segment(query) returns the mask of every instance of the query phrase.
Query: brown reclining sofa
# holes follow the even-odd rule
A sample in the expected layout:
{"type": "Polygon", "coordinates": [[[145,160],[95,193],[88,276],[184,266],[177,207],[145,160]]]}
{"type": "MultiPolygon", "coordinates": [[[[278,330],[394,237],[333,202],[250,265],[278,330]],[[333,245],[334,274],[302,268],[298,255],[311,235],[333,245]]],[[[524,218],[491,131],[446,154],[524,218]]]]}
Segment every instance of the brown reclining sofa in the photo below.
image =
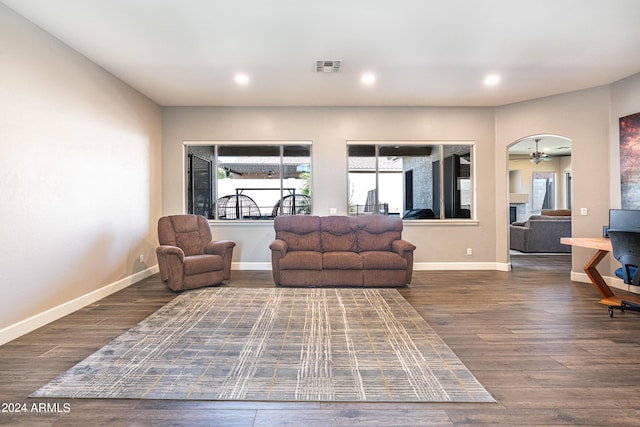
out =
{"type": "Polygon", "coordinates": [[[376,215],[354,217],[344,216],[328,216],[324,217],[299,215],[301,216],[283,216],[274,218],[275,239],[271,244],[273,280],[277,285],[311,287],[334,286],[363,287],[400,287],[410,283],[412,278],[414,245],[401,239],[403,224],[401,218],[376,215]]]}

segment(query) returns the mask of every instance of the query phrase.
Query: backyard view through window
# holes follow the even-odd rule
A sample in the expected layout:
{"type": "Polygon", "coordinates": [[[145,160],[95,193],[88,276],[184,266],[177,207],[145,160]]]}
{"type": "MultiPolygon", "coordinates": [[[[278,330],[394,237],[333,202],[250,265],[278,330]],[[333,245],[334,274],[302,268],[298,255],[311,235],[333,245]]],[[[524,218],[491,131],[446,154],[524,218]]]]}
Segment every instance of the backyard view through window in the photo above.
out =
{"type": "Polygon", "coordinates": [[[350,142],[348,148],[349,215],[380,214],[397,216],[407,219],[432,219],[472,218],[473,214],[473,144],[425,144],[413,142],[409,143],[405,142],[381,144],[350,142]]]}
{"type": "Polygon", "coordinates": [[[275,144],[271,145],[235,144],[218,144],[216,145],[187,145],[187,204],[189,213],[203,215],[209,219],[230,220],[250,220],[271,219],[280,215],[307,215],[311,213],[311,144],[275,144]]]}

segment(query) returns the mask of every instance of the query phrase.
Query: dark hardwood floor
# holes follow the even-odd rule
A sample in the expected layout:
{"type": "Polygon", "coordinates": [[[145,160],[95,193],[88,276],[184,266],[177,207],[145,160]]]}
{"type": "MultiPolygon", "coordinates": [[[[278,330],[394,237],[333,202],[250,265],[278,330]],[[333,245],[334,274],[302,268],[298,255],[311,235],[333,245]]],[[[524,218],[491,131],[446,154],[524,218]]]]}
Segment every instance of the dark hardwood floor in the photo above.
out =
{"type": "MultiPolygon", "coordinates": [[[[592,285],[569,281],[570,256],[514,256],[512,272],[482,271],[423,271],[415,273],[413,284],[400,291],[452,349],[494,397],[498,403],[468,404],[307,403],[223,402],[199,402],[101,399],[31,399],[29,394],[89,355],[175,297],[154,276],[31,333],[0,347],[0,424],[16,426],[155,426],[174,425],[197,426],[336,426],[341,425],[386,426],[539,425],[640,426],[640,314],[628,312],[609,317],[606,307],[598,303],[598,294],[592,285]],[[27,412],[6,412],[18,408],[27,412]]],[[[254,287],[273,287],[269,271],[235,271],[227,286],[254,287]]]]}

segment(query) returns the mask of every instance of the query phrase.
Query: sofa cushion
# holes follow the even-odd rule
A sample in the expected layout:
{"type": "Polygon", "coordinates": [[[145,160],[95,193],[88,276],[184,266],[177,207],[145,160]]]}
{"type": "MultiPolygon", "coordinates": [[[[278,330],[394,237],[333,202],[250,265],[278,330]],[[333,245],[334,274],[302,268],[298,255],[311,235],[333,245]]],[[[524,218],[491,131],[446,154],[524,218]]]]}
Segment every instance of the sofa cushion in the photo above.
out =
{"type": "Polygon", "coordinates": [[[280,269],[287,270],[322,270],[322,253],[315,251],[294,251],[292,252],[288,252],[284,257],[280,259],[280,269]]]}
{"type": "Polygon", "coordinates": [[[376,215],[358,218],[359,227],[356,234],[357,238],[358,252],[370,251],[391,251],[392,247],[392,242],[401,238],[401,234],[403,225],[401,218],[376,215]]]}
{"type": "Polygon", "coordinates": [[[320,251],[321,247],[320,238],[320,221],[318,216],[310,216],[300,215],[298,216],[283,216],[274,218],[274,226],[276,233],[276,239],[284,240],[287,244],[289,251],[320,251]]]}
{"type": "Polygon", "coordinates": [[[357,250],[356,237],[356,232],[358,224],[355,218],[340,216],[320,217],[321,237],[322,252],[347,251],[355,252],[357,250]]]}
{"type": "Polygon", "coordinates": [[[407,268],[407,260],[395,253],[383,251],[367,251],[359,253],[363,261],[363,268],[366,270],[392,270],[401,269],[403,270],[407,268]]]}
{"type": "Polygon", "coordinates": [[[361,269],[345,269],[341,270],[337,269],[323,269],[322,274],[322,286],[339,286],[362,287],[363,283],[363,277],[364,271],[361,269]]]}
{"type": "Polygon", "coordinates": [[[354,252],[325,252],[323,255],[323,268],[328,269],[363,269],[363,262],[362,257],[358,254],[354,252]]]}

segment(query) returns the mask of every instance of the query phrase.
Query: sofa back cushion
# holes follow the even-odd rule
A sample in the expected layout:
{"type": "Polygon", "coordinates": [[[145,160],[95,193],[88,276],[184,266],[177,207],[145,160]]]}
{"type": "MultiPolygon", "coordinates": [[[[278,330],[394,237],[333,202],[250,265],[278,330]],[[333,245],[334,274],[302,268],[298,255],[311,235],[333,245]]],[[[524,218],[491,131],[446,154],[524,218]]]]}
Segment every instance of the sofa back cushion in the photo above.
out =
{"type": "Polygon", "coordinates": [[[547,222],[551,222],[555,221],[571,223],[571,216],[559,216],[537,215],[531,215],[528,220],[524,223],[524,227],[530,228],[532,223],[542,221],[547,222]]]}
{"type": "Polygon", "coordinates": [[[356,233],[358,226],[356,218],[344,216],[328,216],[320,218],[321,239],[322,249],[323,252],[333,252],[346,251],[357,252],[356,233]]]}
{"type": "Polygon", "coordinates": [[[529,218],[530,221],[533,220],[556,221],[571,221],[571,216],[560,216],[540,215],[531,215],[529,218]]]}
{"type": "Polygon", "coordinates": [[[290,251],[321,251],[320,232],[320,218],[316,216],[298,215],[294,216],[279,216],[274,219],[274,226],[276,234],[276,239],[280,239],[286,242],[290,251]]]}
{"type": "Polygon", "coordinates": [[[369,216],[357,217],[358,229],[356,233],[358,249],[358,252],[371,251],[390,251],[392,248],[392,242],[401,239],[401,233],[403,228],[403,224],[401,219],[397,217],[393,217],[378,215],[373,215],[369,216]]]}
{"type": "Polygon", "coordinates": [[[542,209],[541,211],[541,215],[546,216],[571,216],[571,210],[567,209],[542,209]]]}

